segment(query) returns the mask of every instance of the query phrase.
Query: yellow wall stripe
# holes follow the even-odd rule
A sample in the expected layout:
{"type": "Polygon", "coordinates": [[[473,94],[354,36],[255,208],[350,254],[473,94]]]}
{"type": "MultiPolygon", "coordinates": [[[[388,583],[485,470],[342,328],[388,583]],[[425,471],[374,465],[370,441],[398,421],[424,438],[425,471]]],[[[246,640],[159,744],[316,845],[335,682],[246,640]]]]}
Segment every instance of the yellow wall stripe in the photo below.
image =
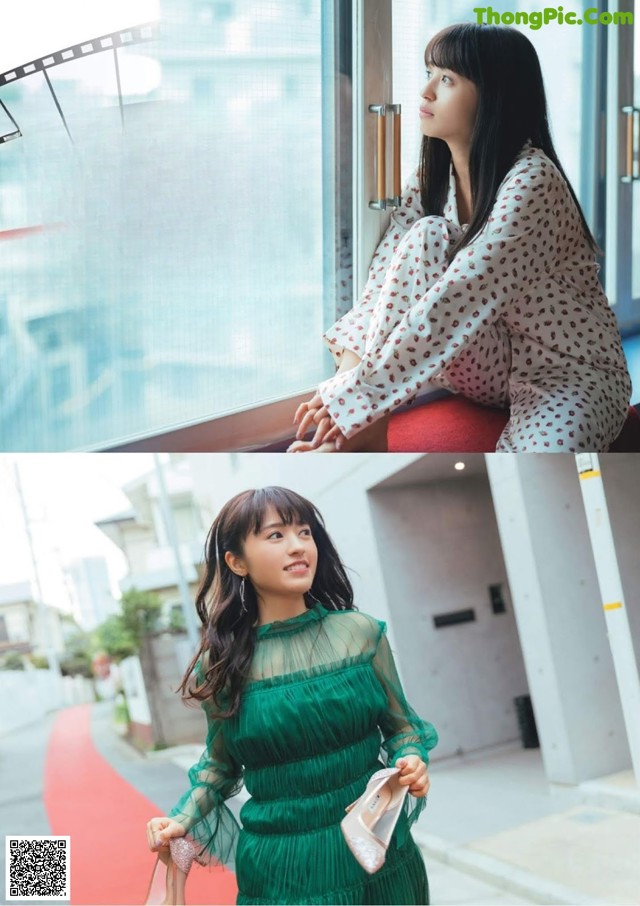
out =
{"type": "Polygon", "coordinates": [[[606,610],[612,610],[621,608],[623,606],[622,602],[613,602],[611,603],[607,603],[603,605],[603,609],[606,610]]]}
{"type": "Polygon", "coordinates": [[[601,473],[597,470],[591,470],[583,472],[579,475],[581,480],[597,477],[600,477],[601,473]]]}

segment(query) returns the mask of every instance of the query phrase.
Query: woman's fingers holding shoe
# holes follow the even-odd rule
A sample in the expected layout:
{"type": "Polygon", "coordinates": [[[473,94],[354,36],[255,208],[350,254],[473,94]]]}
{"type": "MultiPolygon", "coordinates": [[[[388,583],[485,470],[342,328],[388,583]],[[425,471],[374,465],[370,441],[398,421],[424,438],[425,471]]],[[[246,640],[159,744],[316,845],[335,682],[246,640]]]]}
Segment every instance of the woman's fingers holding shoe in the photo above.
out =
{"type": "Polygon", "coordinates": [[[398,760],[396,767],[400,768],[400,783],[403,785],[409,785],[409,792],[416,797],[421,797],[426,796],[430,786],[430,781],[428,775],[428,769],[426,763],[417,756],[411,755],[398,760]]]}
{"type": "Polygon", "coordinates": [[[147,834],[150,850],[155,851],[168,845],[170,839],[175,837],[184,836],[185,830],[179,823],[172,819],[167,817],[159,817],[150,819],[147,825],[147,834]]]}

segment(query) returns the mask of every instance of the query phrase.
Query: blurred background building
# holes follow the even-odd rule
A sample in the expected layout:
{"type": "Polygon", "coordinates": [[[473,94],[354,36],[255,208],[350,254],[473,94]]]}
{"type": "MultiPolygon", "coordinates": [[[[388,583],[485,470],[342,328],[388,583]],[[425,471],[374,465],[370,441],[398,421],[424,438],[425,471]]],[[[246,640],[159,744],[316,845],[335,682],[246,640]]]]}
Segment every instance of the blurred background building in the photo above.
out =
{"type": "Polygon", "coordinates": [[[67,573],[69,580],[69,588],[73,604],[75,618],[79,625],[86,630],[91,630],[101,623],[108,617],[117,612],[117,604],[113,597],[110,585],[110,579],[106,560],[102,557],[83,557],[69,564],[67,568],[67,573]]]}
{"type": "Polygon", "coordinates": [[[45,605],[41,609],[32,589],[30,581],[0,586],[0,655],[11,653],[18,655],[27,655],[34,654],[42,656],[46,650],[45,640],[51,643],[55,651],[59,653],[63,652],[65,639],[64,616],[58,608],[45,605]]]}
{"type": "MultiPolygon", "coordinates": [[[[132,589],[157,592],[163,602],[165,617],[170,620],[173,609],[181,610],[178,588],[178,578],[173,548],[170,543],[159,497],[158,477],[154,472],[126,484],[123,490],[131,502],[131,509],[99,521],[96,525],[124,552],[128,566],[128,573],[120,583],[122,593],[132,589]]],[[[191,592],[195,593],[198,577],[198,567],[202,559],[204,526],[201,513],[193,492],[193,480],[186,460],[172,462],[164,471],[172,517],[176,531],[182,564],[191,592]]]]}

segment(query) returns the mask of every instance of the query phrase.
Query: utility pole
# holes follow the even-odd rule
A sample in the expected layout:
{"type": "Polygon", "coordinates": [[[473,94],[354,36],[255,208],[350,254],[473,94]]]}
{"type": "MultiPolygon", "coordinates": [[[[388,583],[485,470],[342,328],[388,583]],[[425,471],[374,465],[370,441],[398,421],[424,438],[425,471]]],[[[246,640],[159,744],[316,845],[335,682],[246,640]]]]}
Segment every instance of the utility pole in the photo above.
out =
{"type": "Polygon", "coordinates": [[[615,547],[597,453],[575,454],[591,544],[606,621],[607,630],[622,707],[636,783],[640,788],[640,681],[625,603],[615,547]]]}
{"type": "Polygon", "coordinates": [[[155,470],[158,481],[160,502],[164,525],[170,545],[173,551],[184,618],[190,645],[193,652],[197,649],[199,642],[198,631],[196,625],[194,612],[195,608],[192,602],[184,572],[171,506],[164,479],[163,467],[158,453],[153,453],[155,470]]]}
{"type": "Polygon", "coordinates": [[[44,643],[49,669],[52,673],[56,687],[56,708],[61,706],[61,674],[59,662],[53,643],[54,634],[51,622],[51,609],[46,606],[44,602],[40,574],[34,547],[30,520],[24,496],[17,459],[14,463],[14,477],[27,538],[31,561],[38,606],[39,625],[44,636],[44,643]]]}

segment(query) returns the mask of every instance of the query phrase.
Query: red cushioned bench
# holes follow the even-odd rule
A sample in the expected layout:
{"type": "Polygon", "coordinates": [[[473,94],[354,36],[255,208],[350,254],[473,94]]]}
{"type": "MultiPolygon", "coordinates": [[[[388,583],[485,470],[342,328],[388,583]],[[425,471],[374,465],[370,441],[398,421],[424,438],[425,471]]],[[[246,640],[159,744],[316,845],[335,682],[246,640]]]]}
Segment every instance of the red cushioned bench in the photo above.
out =
{"type": "MultiPolygon", "coordinates": [[[[472,402],[461,396],[452,395],[446,397],[415,405],[392,416],[389,423],[388,436],[389,452],[494,452],[500,435],[508,420],[508,410],[485,407],[472,402]]],[[[640,415],[633,405],[620,435],[608,452],[640,452],[640,415]]]]}

